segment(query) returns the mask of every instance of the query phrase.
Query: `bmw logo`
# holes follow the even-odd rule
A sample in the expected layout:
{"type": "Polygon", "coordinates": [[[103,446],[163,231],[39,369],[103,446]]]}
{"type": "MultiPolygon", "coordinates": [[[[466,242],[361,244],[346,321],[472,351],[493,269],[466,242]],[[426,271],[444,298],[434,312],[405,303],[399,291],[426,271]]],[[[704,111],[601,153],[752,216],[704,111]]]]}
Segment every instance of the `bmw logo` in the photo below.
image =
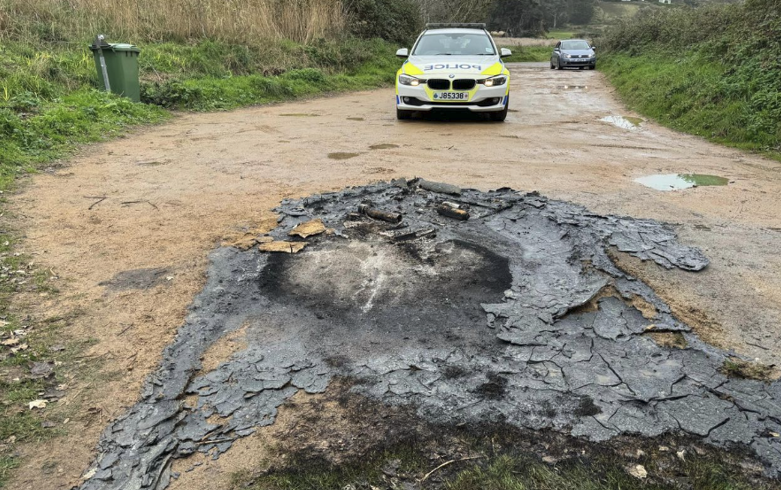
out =
{"type": "Polygon", "coordinates": [[[450,74],[449,77],[450,78],[452,79],[455,78],[455,74],[450,74]]]}

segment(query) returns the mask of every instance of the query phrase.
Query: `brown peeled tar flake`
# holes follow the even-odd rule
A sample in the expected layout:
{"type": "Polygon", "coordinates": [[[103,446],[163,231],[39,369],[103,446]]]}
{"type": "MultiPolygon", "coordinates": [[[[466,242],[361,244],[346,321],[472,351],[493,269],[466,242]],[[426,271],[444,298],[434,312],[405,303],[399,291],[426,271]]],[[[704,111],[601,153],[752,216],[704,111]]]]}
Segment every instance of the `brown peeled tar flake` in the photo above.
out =
{"type": "Polygon", "coordinates": [[[254,246],[257,242],[256,235],[249,234],[231,243],[230,246],[234,247],[240,250],[244,251],[248,250],[254,246]]]}
{"type": "Polygon", "coordinates": [[[273,241],[272,242],[262,243],[258,246],[261,252],[272,252],[291,253],[295,254],[302,250],[306,246],[306,242],[273,241]]]}
{"type": "Polygon", "coordinates": [[[323,223],[321,219],[316,219],[297,225],[294,229],[289,232],[289,236],[299,236],[303,238],[320,234],[326,231],[326,228],[323,223]]]}

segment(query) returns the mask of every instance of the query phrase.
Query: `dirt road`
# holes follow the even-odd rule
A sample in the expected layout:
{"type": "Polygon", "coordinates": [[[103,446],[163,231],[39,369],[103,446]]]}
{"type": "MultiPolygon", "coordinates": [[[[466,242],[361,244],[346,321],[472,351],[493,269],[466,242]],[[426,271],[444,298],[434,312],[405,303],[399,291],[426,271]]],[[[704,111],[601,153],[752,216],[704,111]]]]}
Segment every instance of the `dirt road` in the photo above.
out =
{"type": "MultiPolygon", "coordinates": [[[[70,419],[69,435],[49,442],[45,448],[31,446],[11,488],[70,488],[89,464],[101,430],[136,400],[142,379],[155,367],[161,352],[182,322],[188,305],[203,283],[208,252],[220,243],[275,226],[276,216],[270,211],[280,200],[393,178],[419,176],[485,190],[505,186],[579,203],[598,213],[650,218],[674,224],[682,242],[702,249],[712,262],[705,272],[660,271],[658,266],[620,257],[622,265],[644,279],[704,340],[771,364],[781,363],[781,267],[780,164],[645,123],[632,131],[599,121],[605,116],[632,116],[616,100],[601,73],[586,71],[550,71],[545,63],[513,65],[511,114],[503,125],[470,119],[396,122],[391,89],[215,114],[189,114],[110,143],[88,147],[68,163],[37,176],[13,202],[25,234],[24,249],[61,278],[60,296],[30,298],[38,317],[67,316],[72,319],[66,333],[70,340],[96,340],[87,354],[105,361],[93,379],[71,381],[66,402],[77,409],[70,419]],[[702,187],[674,192],[657,192],[632,181],[639,176],[672,173],[716,174],[731,179],[727,187],[702,187]],[[134,282],[119,272],[158,267],[134,282]]],[[[220,471],[203,481],[210,488],[226,480],[233,467],[229,454],[220,471]]],[[[218,362],[227,353],[213,352],[218,362]]]]}

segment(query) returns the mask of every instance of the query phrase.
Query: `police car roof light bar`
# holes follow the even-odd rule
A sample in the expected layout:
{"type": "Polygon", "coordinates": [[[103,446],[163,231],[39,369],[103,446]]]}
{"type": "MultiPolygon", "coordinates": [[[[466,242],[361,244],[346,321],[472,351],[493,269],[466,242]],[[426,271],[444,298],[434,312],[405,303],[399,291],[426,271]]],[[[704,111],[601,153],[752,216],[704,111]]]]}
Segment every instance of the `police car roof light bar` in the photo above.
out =
{"type": "Polygon", "coordinates": [[[448,28],[466,28],[485,29],[487,24],[483,23],[427,23],[426,26],[427,29],[448,28]]]}

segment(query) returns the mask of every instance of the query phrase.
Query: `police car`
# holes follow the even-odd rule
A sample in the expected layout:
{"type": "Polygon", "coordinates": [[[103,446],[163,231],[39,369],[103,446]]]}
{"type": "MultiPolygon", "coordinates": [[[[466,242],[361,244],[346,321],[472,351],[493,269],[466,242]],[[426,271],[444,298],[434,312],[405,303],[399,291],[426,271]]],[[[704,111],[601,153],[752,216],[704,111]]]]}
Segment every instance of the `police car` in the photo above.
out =
{"type": "Polygon", "coordinates": [[[397,50],[397,56],[406,60],[396,76],[396,106],[398,119],[409,119],[414,112],[422,111],[466,109],[471,111],[488,113],[493,121],[504,121],[508,113],[510,72],[500,59],[511,55],[510,50],[503,48],[499,50],[484,24],[427,24],[426,29],[418,38],[411,51],[405,48],[397,50]]]}

